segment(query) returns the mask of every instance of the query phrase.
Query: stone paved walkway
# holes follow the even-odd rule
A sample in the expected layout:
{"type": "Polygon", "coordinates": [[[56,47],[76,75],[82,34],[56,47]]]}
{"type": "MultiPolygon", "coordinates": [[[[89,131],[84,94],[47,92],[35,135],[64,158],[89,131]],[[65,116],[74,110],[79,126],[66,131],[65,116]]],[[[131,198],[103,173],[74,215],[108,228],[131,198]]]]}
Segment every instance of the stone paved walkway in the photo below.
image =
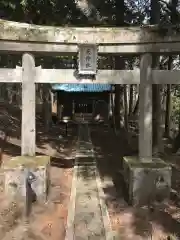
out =
{"type": "Polygon", "coordinates": [[[74,174],[73,183],[71,194],[70,206],[68,212],[68,218],[67,222],[68,228],[66,234],[66,239],[83,240],[99,240],[114,239],[111,233],[111,229],[107,211],[105,203],[103,201],[104,196],[100,184],[100,179],[98,175],[95,158],[93,151],[93,147],[90,139],[88,125],[86,124],[79,124],[79,137],[77,145],[76,161],[75,166],[74,174]]]}

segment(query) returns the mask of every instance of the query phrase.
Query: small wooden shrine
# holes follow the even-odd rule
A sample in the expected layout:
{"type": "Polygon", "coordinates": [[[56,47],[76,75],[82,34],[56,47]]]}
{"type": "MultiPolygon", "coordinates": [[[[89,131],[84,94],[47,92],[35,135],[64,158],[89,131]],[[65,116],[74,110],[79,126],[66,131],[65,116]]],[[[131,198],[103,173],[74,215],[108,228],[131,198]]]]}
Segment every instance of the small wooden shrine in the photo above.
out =
{"type": "Polygon", "coordinates": [[[57,103],[57,113],[59,120],[64,120],[62,119],[67,118],[75,120],[79,117],[83,115],[83,117],[89,120],[94,120],[99,118],[108,119],[109,115],[110,105],[110,99],[111,85],[107,84],[54,84],[52,88],[56,95],[57,103]]]}

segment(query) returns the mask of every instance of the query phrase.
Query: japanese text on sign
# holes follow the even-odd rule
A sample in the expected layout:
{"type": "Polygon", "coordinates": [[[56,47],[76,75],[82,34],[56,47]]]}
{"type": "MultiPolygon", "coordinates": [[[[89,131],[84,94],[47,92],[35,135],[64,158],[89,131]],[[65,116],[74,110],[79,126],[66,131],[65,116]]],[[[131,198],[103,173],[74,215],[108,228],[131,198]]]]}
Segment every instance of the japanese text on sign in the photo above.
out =
{"type": "Polygon", "coordinates": [[[88,48],[86,52],[87,56],[86,54],[86,68],[91,68],[92,66],[91,65],[92,57],[92,53],[91,49],[88,48]]]}
{"type": "Polygon", "coordinates": [[[89,46],[83,45],[84,46],[80,46],[79,51],[80,49],[79,56],[79,73],[82,74],[96,74],[97,58],[97,49],[96,45],[89,46]]]}

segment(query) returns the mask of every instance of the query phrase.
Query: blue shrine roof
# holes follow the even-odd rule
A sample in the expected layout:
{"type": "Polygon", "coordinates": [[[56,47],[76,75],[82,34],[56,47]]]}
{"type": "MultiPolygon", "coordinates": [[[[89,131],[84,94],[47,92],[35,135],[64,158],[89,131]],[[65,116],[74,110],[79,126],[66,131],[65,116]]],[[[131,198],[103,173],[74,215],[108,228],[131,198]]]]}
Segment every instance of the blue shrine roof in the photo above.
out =
{"type": "Polygon", "coordinates": [[[111,91],[112,86],[109,84],[53,84],[52,87],[53,90],[59,91],[62,90],[60,91],[73,92],[96,92],[111,91]]]}

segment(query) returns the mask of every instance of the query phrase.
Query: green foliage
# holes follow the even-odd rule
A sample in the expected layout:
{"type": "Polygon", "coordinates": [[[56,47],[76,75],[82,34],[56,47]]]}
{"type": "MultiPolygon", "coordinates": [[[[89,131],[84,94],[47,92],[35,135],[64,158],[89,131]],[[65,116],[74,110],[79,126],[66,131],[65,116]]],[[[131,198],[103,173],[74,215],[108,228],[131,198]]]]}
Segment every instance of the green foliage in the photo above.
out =
{"type": "Polygon", "coordinates": [[[139,24],[144,21],[144,17],[146,13],[147,5],[147,1],[141,1],[141,3],[132,1],[114,0],[95,0],[97,1],[91,0],[88,1],[82,0],[22,0],[0,0],[1,17],[5,19],[23,22],[33,23],[37,24],[56,25],[74,25],[79,26],[86,25],[116,25],[119,20],[117,19],[124,17],[125,23],[130,24],[139,24]]]}
{"type": "Polygon", "coordinates": [[[171,92],[172,98],[172,106],[171,119],[174,124],[179,124],[180,118],[180,86],[178,85],[174,85],[172,88],[172,94],[171,92]]]}
{"type": "Polygon", "coordinates": [[[172,107],[173,105],[171,115],[171,119],[174,124],[178,124],[180,117],[180,97],[178,97],[174,95],[172,97],[172,107]]]}

